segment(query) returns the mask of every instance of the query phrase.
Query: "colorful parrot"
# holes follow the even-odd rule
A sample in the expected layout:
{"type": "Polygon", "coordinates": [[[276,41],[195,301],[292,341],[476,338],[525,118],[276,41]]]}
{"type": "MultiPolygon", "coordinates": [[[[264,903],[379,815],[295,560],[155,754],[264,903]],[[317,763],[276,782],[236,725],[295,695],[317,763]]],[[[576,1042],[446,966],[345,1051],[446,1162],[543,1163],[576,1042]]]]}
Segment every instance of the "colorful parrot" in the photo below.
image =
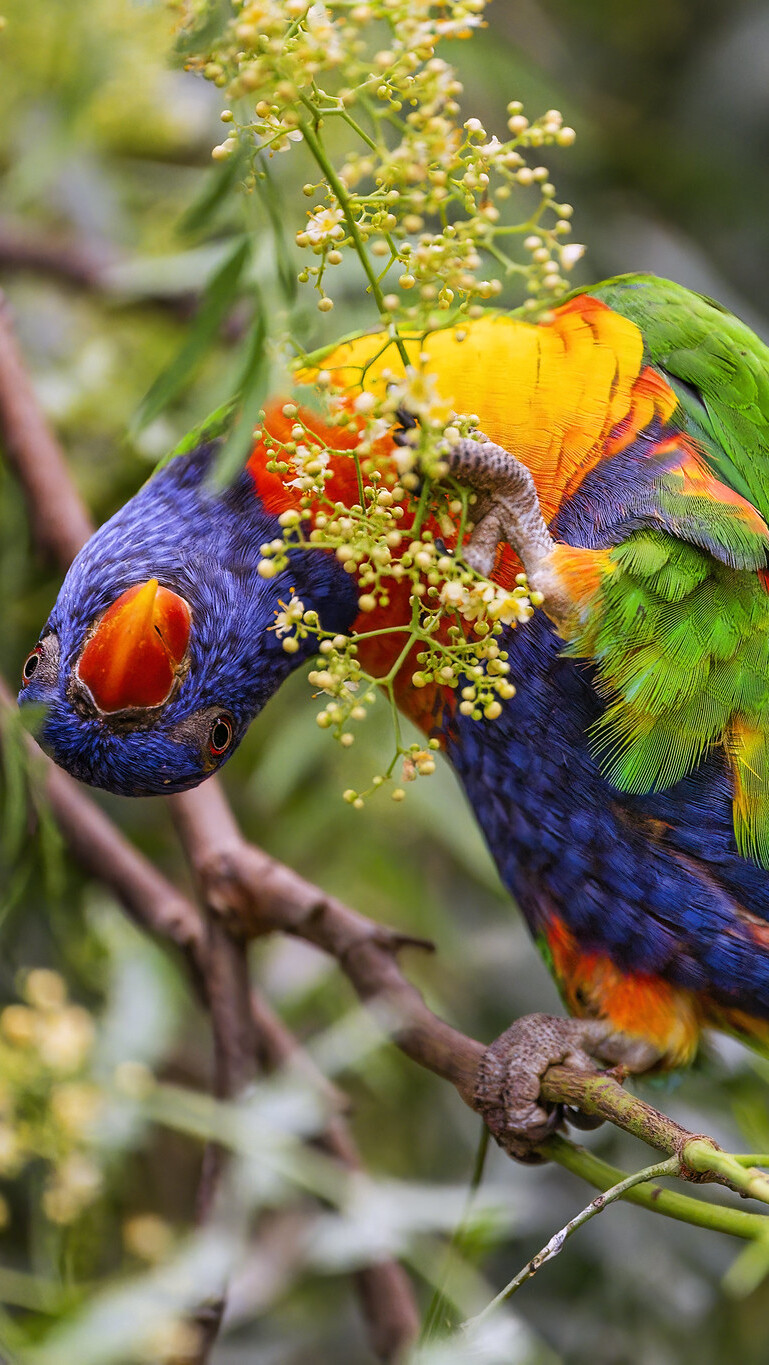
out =
{"type": "MultiPolygon", "coordinates": [[[[461,715],[451,688],[415,689],[405,665],[398,702],[441,743],[464,786],[505,884],[521,908],[581,1031],[539,1026],[548,1054],[514,1073],[510,1124],[540,1137],[552,1118],[537,1103],[538,1078],[549,1061],[587,1050],[638,1069],[688,1063],[706,1025],[764,1042],[769,1027],[769,351],[747,327],[711,300],[652,276],[628,275],[585,289],[536,325],[493,313],[429,336],[421,348],[427,369],[455,411],[478,413],[479,438],[460,440],[448,457],[453,474],[476,490],[475,529],[463,554],[477,570],[505,582],[522,565],[545,605],[524,628],[507,631],[504,643],[518,690],[493,723],[461,715]]],[[[278,515],[297,503],[292,481],[270,471],[263,444],[231,487],[216,493],[207,477],[217,449],[205,445],[165,466],[85,545],[68,574],[41,638],[24,665],[21,700],[46,706],[42,740],[58,763],[83,780],[123,794],[173,793],[195,785],[224,762],[270,695],[313,648],[309,640],[289,656],[270,627],[291,586],[333,632],[355,633],[359,609],[355,580],[331,554],[310,548],[292,551],[289,569],[272,579],[259,577],[260,546],[279,535],[278,515]]],[[[323,363],[341,383],[382,386],[381,337],[348,343],[323,363]]],[[[350,460],[341,458],[331,496],[357,502],[350,460]]],[[[266,424],[286,440],[289,423],[277,403],[266,424]]],[[[404,606],[394,598],[389,617],[397,625],[404,606]]]]}

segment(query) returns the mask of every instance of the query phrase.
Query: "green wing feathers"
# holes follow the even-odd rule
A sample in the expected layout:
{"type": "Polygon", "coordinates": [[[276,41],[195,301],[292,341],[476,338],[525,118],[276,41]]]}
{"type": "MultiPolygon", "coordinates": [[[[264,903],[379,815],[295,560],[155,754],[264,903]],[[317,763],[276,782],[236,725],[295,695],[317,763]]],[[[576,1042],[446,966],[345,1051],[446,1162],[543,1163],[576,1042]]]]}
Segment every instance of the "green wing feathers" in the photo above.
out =
{"type": "Polygon", "coordinates": [[[647,362],[664,373],[678,397],[685,430],[700,443],[715,474],[769,517],[769,349],[746,325],[714,301],[672,282],[646,275],[624,275],[586,290],[638,325],[643,335],[647,362]]]}
{"type": "Polygon", "coordinates": [[[716,746],[725,752],[732,770],[735,836],[740,853],[769,868],[769,596],[766,572],[769,512],[769,349],[748,327],[715,302],[674,283],[646,275],[624,275],[586,290],[641,329],[645,363],[661,372],[679,399],[671,424],[697,443],[676,467],[655,477],[640,519],[653,529],[637,530],[609,554],[610,570],[570,646],[568,652],[597,662],[597,684],[608,704],[591,737],[606,776],[621,790],[640,794],[674,784],[716,746]],[[697,458],[717,483],[697,473],[697,458]]]}
{"type": "Polygon", "coordinates": [[[610,571],[605,575],[599,595],[567,649],[571,655],[594,659],[598,669],[597,685],[608,705],[592,734],[594,750],[608,779],[621,790],[640,794],[671,785],[686,775],[714,745],[724,748],[733,770],[735,835],[740,852],[769,867],[769,595],[758,573],[735,571],[705,551],[658,530],[636,532],[610,554],[610,571]]]}

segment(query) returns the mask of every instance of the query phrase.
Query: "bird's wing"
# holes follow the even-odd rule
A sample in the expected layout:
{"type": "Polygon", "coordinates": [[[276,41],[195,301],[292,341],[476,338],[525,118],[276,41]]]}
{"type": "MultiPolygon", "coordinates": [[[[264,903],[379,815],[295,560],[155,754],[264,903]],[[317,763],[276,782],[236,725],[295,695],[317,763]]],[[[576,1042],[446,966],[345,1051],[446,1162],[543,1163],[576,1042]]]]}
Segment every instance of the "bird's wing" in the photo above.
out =
{"type": "Polygon", "coordinates": [[[665,376],[679,399],[680,409],[675,417],[700,444],[716,476],[755,505],[769,520],[769,348],[742,322],[716,302],[674,283],[648,275],[623,275],[585,291],[637,325],[643,336],[646,361],[665,376]]]}
{"type": "Polygon", "coordinates": [[[739,852],[769,867],[769,596],[762,574],[733,568],[699,546],[659,529],[633,531],[606,555],[604,573],[566,648],[571,655],[595,661],[597,687],[606,699],[606,709],[593,730],[592,743],[606,775],[619,790],[642,793],[670,786],[691,771],[710,749],[720,745],[727,754],[732,772],[734,825],[739,852]]]}
{"type": "Polygon", "coordinates": [[[568,646],[570,654],[595,661],[596,683],[608,704],[591,737],[607,777],[621,790],[639,794],[670,786],[691,771],[711,747],[723,747],[731,768],[735,835],[739,852],[769,867],[769,599],[767,570],[769,490],[769,350],[743,324],[709,300],[668,282],[647,276],[623,276],[588,291],[638,326],[644,338],[644,359],[673,389],[679,402],[656,441],[601,462],[592,484],[579,490],[602,524],[604,545],[612,543],[592,599],[584,604],[568,646]]]}

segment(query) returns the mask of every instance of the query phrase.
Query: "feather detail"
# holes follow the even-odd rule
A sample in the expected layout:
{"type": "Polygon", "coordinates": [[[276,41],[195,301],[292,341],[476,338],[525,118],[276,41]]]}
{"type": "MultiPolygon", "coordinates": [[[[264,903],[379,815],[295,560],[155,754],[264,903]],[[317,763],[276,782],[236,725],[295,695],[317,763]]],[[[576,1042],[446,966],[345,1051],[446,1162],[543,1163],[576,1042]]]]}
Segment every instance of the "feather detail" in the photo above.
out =
{"type": "Polygon", "coordinates": [[[591,731],[593,748],[607,777],[619,790],[640,794],[670,786],[691,771],[711,748],[721,746],[727,752],[733,776],[735,837],[741,854],[769,866],[769,597],[758,574],[734,571],[699,548],[657,531],[636,532],[609,554],[615,572],[603,574],[591,611],[569,641],[568,653],[596,661],[596,685],[609,704],[591,731]]]}
{"type": "MultiPolygon", "coordinates": [[[[606,441],[630,416],[642,365],[643,341],[638,328],[594,298],[583,296],[552,312],[550,321],[534,324],[492,313],[477,320],[404,342],[412,361],[435,377],[439,394],[459,413],[477,413],[481,429],[491,440],[514,453],[533,473],[546,521],[551,520],[562,501],[604,457],[606,441]]],[[[344,344],[325,356],[322,364],[339,388],[383,393],[390,377],[402,367],[394,345],[378,332],[344,344]]],[[[666,389],[664,412],[675,406],[675,396],[666,389]]],[[[311,371],[298,374],[298,382],[311,382],[311,371]]],[[[648,393],[650,381],[646,375],[640,391],[648,393]]]]}
{"type": "Polygon", "coordinates": [[[662,980],[659,976],[621,971],[607,954],[580,946],[574,936],[559,917],[552,915],[547,917],[542,935],[542,949],[570,1011],[577,1016],[608,1019],[617,1031],[630,1037],[644,1037],[659,1051],[662,1067],[671,1068],[685,1065],[691,1061],[697,1050],[702,1019],[701,1009],[695,993],[662,980]]]}

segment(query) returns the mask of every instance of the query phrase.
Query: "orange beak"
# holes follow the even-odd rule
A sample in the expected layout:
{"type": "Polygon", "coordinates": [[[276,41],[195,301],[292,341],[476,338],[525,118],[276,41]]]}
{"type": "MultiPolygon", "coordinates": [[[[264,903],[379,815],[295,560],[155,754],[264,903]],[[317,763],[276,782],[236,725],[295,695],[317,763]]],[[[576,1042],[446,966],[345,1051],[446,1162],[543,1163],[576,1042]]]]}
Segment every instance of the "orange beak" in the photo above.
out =
{"type": "Polygon", "coordinates": [[[153,578],[124,592],[105,612],[83,650],[77,669],[78,676],[87,687],[100,710],[109,714],[129,708],[146,708],[161,705],[170,694],[179,668],[185,656],[190,632],[191,612],[187,603],[176,593],[162,586],[153,578]]]}

